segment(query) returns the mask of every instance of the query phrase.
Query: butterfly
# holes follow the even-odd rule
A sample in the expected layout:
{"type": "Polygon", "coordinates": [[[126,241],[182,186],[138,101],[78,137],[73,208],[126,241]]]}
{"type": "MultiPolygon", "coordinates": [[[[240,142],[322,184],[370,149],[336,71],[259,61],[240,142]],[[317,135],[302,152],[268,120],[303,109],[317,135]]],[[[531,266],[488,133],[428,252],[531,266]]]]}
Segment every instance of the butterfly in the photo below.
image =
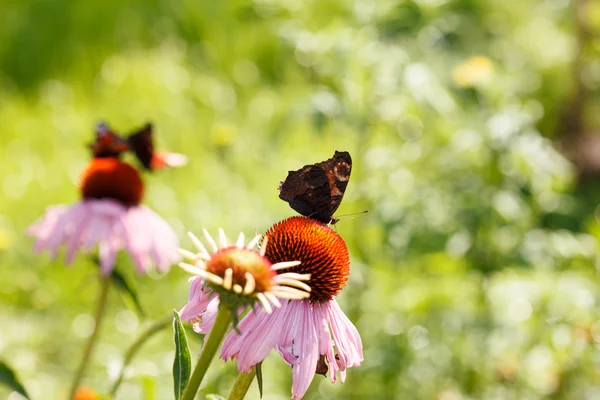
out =
{"type": "Polygon", "coordinates": [[[96,127],[96,141],[89,146],[95,158],[104,158],[109,157],[118,158],[123,153],[127,151],[132,151],[147,170],[153,170],[165,167],[175,167],[185,165],[188,159],[182,154],[155,151],[152,136],[153,131],[152,124],[148,123],[140,129],[129,135],[125,138],[111,130],[105,122],[99,122],[96,127]]]}
{"type": "Polygon", "coordinates": [[[296,171],[289,171],[287,178],[279,183],[279,197],[288,203],[296,211],[305,216],[327,224],[334,224],[339,220],[333,217],[341,202],[350,177],[352,166],[352,160],[349,153],[344,151],[335,151],[333,157],[320,163],[307,165],[296,171]]]}

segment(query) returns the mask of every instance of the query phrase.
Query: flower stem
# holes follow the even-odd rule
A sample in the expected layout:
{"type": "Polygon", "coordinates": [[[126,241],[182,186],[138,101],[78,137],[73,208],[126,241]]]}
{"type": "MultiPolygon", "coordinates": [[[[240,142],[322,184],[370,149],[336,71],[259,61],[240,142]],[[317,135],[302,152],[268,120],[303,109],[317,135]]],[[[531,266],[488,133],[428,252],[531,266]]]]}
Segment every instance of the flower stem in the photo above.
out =
{"type": "Polygon", "coordinates": [[[229,395],[227,400],[243,400],[256,374],[256,367],[252,367],[251,371],[239,373],[239,374],[229,395]]]}
{"type": "Polygon", "coordinates": [[[125,354],[122,367],[119,375],[112,387],[109,394],[114,397],[124,377],[125,370],[137,352],[144,344],[148,340],[155,334],[168,327],[171,325],[173,317],[170,315],[155,322],[139,335],[137,339],[129,348],[125,354]]]}
{"type": "Polygon", "coordinates": [[[197,392],[201,382],[225,335],[232,320],[231,316],[231,312],[226,306],[220,306],[217,315],[215,322],[204,344],[204,346],[189,382],[183,393],[182,400],[193,400],[197,392]]]}
{"type": "Polygon", "coordinates": [[[101,284],[99,297],[94,316],[95,325],[86,345],[84,351],[82,358],[71,385],[69,400],[73,398],[81,380],[84,376],[93,352],[96,343],[99,336],[102,321],[107,307],[110,279],[101,275],[100,280],[101,284]]]}

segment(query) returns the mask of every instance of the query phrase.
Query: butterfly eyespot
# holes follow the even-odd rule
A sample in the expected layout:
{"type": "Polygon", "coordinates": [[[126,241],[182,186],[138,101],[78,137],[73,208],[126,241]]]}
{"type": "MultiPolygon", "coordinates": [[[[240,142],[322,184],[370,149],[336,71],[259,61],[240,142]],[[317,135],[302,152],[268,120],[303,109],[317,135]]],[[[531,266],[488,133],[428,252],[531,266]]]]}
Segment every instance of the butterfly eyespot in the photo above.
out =
{"type": "Polygon", "coordinates": [[[338,179],[341,181],[346,181],[349,179],[350,173],[348,166],[345,164],[340,164],[335,166],[333,170],[336,177],[338,179]]]}

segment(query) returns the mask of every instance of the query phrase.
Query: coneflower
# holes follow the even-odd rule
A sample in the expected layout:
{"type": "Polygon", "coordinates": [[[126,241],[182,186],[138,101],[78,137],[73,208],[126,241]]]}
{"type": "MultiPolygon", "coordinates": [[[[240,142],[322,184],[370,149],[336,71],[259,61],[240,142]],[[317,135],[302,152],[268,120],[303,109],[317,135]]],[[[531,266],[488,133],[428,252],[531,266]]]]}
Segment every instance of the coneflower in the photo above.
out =
{"type": "MultiPolygon", "coordinates": [[[[324,374],[330,369],[332,382],[336,381],[338,371],[343,382],[347,368],[360,365],[363,360],[362,345],[359,333],[341,309],[335,299],[347,282],[350,264],[347,247],[343,239],[327,225],[313,219],[299,216],[284,220],[272,226],[264,235],[268,245],[260,250],[272,264],[284,263],[287,268],[276,268],[279,275],[294,274],[311,277],[306,283],[311,288],[307,299],[293,299],[281,301],[281,307],[269,311],[258,307],[246,315],[226,338],[221,349],[221,359],[237,359],[239,372],[248,372],[255,365],[265,359],[271,349],[276,349],[287,364],[292,367],[292,399],[301,399],[316,373],[324,374]],[[300,263],[285,264],[290,259],[300,263]]],[[[202,287],[193,285],[194,294],[189,297],[197,300],[184,308],[186,319],[196,322],[195,329],[199,332],[210,332],[216,310],[216,296],[212,297],[202,287]]]]}
{"type": "Polygon", "coordinates": [[[180,263],[181,268],[194,275],[191,279],[190,299],[180,312],[180,319],[193,322],[196,331],[205,332],[204,325],[211,325],[215,313],[209,312],[210,317],[209,321],[202,319],[206,311],[216,311],[219,304],[225,304],[233,312],[242,311],[247,306],[254,306],[257,302],[267,314],[273,313],[273,307],[281,307],[280,299],[307,299],[310,295],[310,288],[304,281],[310,280],[310,275],[293,272],[277,273],[277,271],[299,266],[299,261],[282,261],[274,263],[264,256],[269,243],[265,236],[259,252],[253,248],[260,242],[260,235],[255,236],[246,246],[244,242],[245,236],[241,232],[235,244],[230,245],[222,229],[220,229],[217,243],[205,229],[203,233],[209,245],[210,252],[193,233],[188,233],[197,249],[196,253],[181,249],[180,253],[194,264],[180,263]]]}
{"type": "MultiPolygon", "coordinates": [[[[39,251],[48,250],[55,258],[63,245],[66,249],[66,262],[70,263],[78,252],[92,252],[97,246],[100,266],[103,273],[108,276],[114,267],[117,252],[124,249],[128,252],[139,273],[145,273],[154,265],[163,272],[180,259],[177,249],[178,241],[172,228],[160,217],[149,208],[141,204],[144,191],[144,184],[137,169],[119,159],[119,151],[105,156],[94,157],[81,174],[80,185],[81,201],[71,205],[57,205],[48,207],[44,215],[28,229],[28,234],[36,239],[34,250],[39,251]]],[[[102,145],[108,136],[99,136],[98,143],[102,145]]],[[[99,135],[105,132],[99,130],[99,135]]]]}

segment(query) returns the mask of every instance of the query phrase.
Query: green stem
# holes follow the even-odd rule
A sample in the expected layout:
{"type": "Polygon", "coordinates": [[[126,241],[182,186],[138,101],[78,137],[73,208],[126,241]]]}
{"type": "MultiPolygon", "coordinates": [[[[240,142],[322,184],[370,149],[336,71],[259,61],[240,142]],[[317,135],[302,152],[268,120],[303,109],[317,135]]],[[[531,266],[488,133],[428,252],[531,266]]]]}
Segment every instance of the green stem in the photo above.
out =
{"type": "Polygon", "coordinates": [[[209,334],[194,370],[186,388],[185,389],[183,395],[182,400],[193,400],[197,392],[201,382],[224,337],[232,320],[230,310],[224,306],[220,306],[218,312],[215,322],[209,334]]]}
{"type": "Polygon", "coordinates": [[[93,331],[88,340],[82,358],[71,385],[71,387],[69,399],[73,399],[74,396],[81,380],[84,376],[93,352],[96,343],[99,336],[101,325],[107,308],[107,304],[110,282],[109,277],[100,276],[101,286],[100,293],[94,316],[95,325],[93,331]]]}
{"type": "Polygon", "coordinates": [[[227,400],[243,400],[256,374],[256,367],[252,367],[251,372],[243,372],[239,374],[229,395],[227,400]]]}
{"type": "Polygon", "coordinates": [[[173,317],[170,315],[155,322],[139,335],[137,339],[129,348],[125,354],[122,367],[119,375],[112,387],[109,394],[110,396],[114,397],[124,377],[125,370],[137,352],[144,344],[148,340],[155,334],[168,327],[172,324],[173,317]]]}

